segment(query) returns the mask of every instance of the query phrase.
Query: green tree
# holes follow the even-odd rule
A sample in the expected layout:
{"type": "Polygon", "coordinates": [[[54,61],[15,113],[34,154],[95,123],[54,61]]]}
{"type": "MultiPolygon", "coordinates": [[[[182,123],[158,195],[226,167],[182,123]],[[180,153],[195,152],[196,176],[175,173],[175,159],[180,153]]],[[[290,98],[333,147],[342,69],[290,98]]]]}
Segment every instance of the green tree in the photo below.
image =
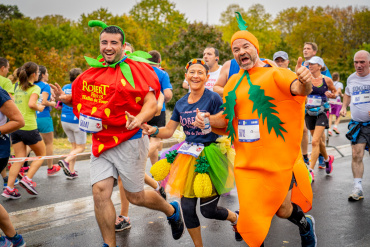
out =
{"type": "Polygon", "coordinates": [[[236,4],[231,4],[225,11],[221,13],[220,22],[223,24],[219,27],[223,34],[223,40],[229,42],[233,34],[239,30],[237,22],[235,16],[236,11],[241,13],[244,20],[246,21],[248,28],[247,30],[254,34],[259,41],[260,51],[260,57],[268,58],[272,57],[273,53],[275,52],[276,48],[280,41],[279,37],[280,33],[274,28],[272,18],[270,14],[266,12],[264,6],[260,4],[253,4],[246,12],[243,8],[236,4]]]}
{"type": "Polygon", "coordinates": [[[220,59],[221,64],[232,58],[231,51],[229,44],[222,40],[222,32],[220,31],[214,26],[201,23],[194,23],[189,25],[187,30],[182,30],[177,41],[163,50],[163,56],[168,62],[170,79],[173,86],[173,100],[170,101],[168,105],[171,109],[175,105],[176,101],[186,94],[186,90],[182,88],[182,83],[184,80],[185,69],[184,68],[189,60],[193,58],[202,58],[204,49],[208,46],[216,47],[219,51],[220,59]]]}
{"type": "Polygon", "coordinates": [[[23,13],[20,12],[17,5],[8,5],[0,4],[0,20],[3,21],[7,20],[20,19],[24,17],[23,13]]]}
{"type": "Polygon", "coordinates": [[[187,24],[186,19],[184,14],[175,9],[175,4],[166,0],[143,0],[135,5],[130,11],[130,14],[133,18],[150,37],[149,42],[152,48],[158,50],[162,50],[165,46],[170,44],[177,39],[178,36],[182,29],[186,28],[187,24]]]}

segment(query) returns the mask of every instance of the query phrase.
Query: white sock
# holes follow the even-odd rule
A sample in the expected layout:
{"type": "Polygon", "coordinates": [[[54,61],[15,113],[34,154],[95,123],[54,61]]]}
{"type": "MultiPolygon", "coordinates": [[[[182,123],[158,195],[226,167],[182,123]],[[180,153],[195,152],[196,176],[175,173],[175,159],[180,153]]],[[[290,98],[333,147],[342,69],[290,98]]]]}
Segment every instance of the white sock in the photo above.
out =
{"type": "Polygon", "coordinates": [[[32,182],[32,179],[31,179],[27,176],[24,177],[29,181],[32,182]]]}
{"type": "Polygon", "coordinates": [[[236,221],[232,222],[232,225],[236,225],[238,220],[238,216],[239,217],[237,213],[235,213],[237,218],[236,221]]]}
{"type": "Polygon", "coordinates": [[[356,187],[362,190],[362,178],[354,178],[354,187],[356,187]]]}
{"type": "Polygon", "coordinates": [[[160,187],[160,185],[158,181],[157,183],[157,189],[156,187],[155,191],[159,191],[160,187]]]}
{"type": "Polygon", "coordinates": [[[325,162],[329,162],[330,158],[329,155],[327,160],[324,159],[325,162]]]}
{"type": "Polygon", "coordinates": [[[11,187],[7,186],[7,189],[11,191],[15,190],[13,189],[15,188],[9,188],[11,187]]]}
{"type": "Polygon", "coordinates": [[[336,126],[335,124],[333,128],[337,128],[337,124],[336,126]]]}
{"type": "Polygon", "coordinates": [[[128,218],[130,217],[126,216],[120,215],[127,221],[130,219],[128,218]]]}

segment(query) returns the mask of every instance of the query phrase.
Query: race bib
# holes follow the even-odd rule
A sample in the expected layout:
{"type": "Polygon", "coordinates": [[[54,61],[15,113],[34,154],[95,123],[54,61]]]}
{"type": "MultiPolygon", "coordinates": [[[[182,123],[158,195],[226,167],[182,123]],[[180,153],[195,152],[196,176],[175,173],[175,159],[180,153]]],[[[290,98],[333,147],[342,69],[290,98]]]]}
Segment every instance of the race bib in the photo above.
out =
{"type": "Polygon", "coordinates": [[[177,152],[183,154],[185,154],[193,156],[197,158],[203,150],[204,149],[204,145],[199,143],[192,143],[184,142],[178,150],[177,152]]]}
{"type": "Polygon", "coordinates": [[[337,98],[329,98],[329,103],[333,105],[341,105],[341,101],[339,97],[339,99],[337,98]]]}
{"type": "Polygon", "coordinates": [[[322,102],[322,100],[321,96],[315,95],[308,95],[307,98],[307,106],[315,107],[320,106],[321,106],[322,102]]]}
{"type": "Polygon", "coordinates": [[[362,90],[364,91],[354,92],[352,96],[354,106],[355,105],[363,104],[367,103],[370,103],[370,90],[362,90]]]}
{"type": "Polygon", "coordinates": [[[248,120],[238,120],[238,127],[239,141],[242,142],[254,142],[259,140],[260,138],[259,123],[259,119],[252,119],[248,120]]]}
{"type": "Polygon", "coordinates": [[[80,130],[81,130],[88,133],[96,133],[102,130],[102,121],[101,119],[85,115],[80,113],[79,124],[79,126],[80,130]]]}

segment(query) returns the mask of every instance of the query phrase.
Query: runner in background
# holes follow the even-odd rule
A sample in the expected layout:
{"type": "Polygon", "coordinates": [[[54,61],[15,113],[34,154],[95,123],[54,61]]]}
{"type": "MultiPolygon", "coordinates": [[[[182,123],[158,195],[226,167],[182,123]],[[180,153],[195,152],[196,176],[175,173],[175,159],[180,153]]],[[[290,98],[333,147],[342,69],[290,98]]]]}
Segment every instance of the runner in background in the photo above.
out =
{"type": "MultiPolygon", "coordinates": [[[[22,114],[13,101],[10,97],[7,91],[6,91],[0,87],[0,172],[5,169],[9,159],[10,151],[10,142],[9,133],[10,133],[24,126],[25,124],[22,114]]],[[[0,246],[10,246],[25,247],[26,245],[21,235],[18,235],[15,229],[10,220],[9,215],[5,209],[1,204],[0,206],[0,228],[5,235],[6,236],[0,236],[0,246]]]]}
{"type": "MultiPolygon", "coordinates": [[[[27,144],[35,152],[36,156],[45,156],[46,152],[45,149],[45,145],[37,128],[36,115],[36,111],[43,111],[46,106],[37,104],[41,89],[33,83],[38,80],[39,74],[39,69],[37,64],[33,62],[27,62],[22,66],[19,78],[19,85],[14,90],[15,103],[22,114],[25,121],[25,126],[11,134],[11,139],[16,158],[26,156],[27,144]]],[[[36,183],[31,180],[44,161],[42,160],[36,160],[31,163],[30,168],[26,176],[21,176],[19,173],[24,162],[17,162],[13,163],[10,169],[9,174],[8,184],[2,195],[7,198],[15,199],[19,199],[21,196],[14,187],[15,180],[18,176],[22,177],[20,184],[30,195],[37,195],[38,193],[36,189],[36,183]]]]}
{"type": "Polygon", "coordinates": [[[330,106],[329,121],[329,128],[328,132],[329,136],[331,136],[333,130],[337,135],[341,134],[337,128],[340,122],[340,111],[342,106],[341,97],[343,97],[343,95],[342,91],[344,88],[343,84],[338,80],[340,80],[339,73],[336,72],[332,74],[333,79],[333,83],[336,89],[338,94],[337,98],[333,99],[329,99],[330,106]],[[331,128],[332,126],[332,122],[334,115],[335,117],[335,122],[333,128],[331,128]]]}
{"type": "MultiPolygon", "coordinates": [[[[73,108],[63,103],[62,108],[61,117],[62,127],[68,138],[68,139],[72,146],[72,148],[69,155],[75,155],[81,153],[85,150],[86,140],[86,132],[81,131],[79,128],[79,121],[73,112],[73,108]]],[[[78,178],[78,174],[75,168],[76,156],[68,156],[63,160],[59,160],[58,165],[63,168],[64,173],[68,179],[74,179],[78,178]]],[[[68,95],[72,93],[72,86],[73,82],[82,71],[80,68],[74,68],[69,71],[70,84],[65,85],[62,89],[64,93],[68,95]]]]}
{"type": "MultiPolygon", "coordinates": [[[[51,89],[48,83],[49,76],[48,72],[45,66],[39,65],[39,69],[40,73],[38,79],[38,81],[33,84],[41,88],[41,93],[37,103],[45,106],[44,111],[36,111],[37,128],[40,133],[43,140],[45,144],[46,150],[46,156],[53,156],[53,146],[54,132],[53,121],[50,114],[51,108],[56,106],[56,102],[51,100],[51,89]]],[[[53,164],[53,159],[47,159],[46,162],[48,167],[47,172],[47,176],[52,176],[60,171],[60,167],[53,164]]]]}

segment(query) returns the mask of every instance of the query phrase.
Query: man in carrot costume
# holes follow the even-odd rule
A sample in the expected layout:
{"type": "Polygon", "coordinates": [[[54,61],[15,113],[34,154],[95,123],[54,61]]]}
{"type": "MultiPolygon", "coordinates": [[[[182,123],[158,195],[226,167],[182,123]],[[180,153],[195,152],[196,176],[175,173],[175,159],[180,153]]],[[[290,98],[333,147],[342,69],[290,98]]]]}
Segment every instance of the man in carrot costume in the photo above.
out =
{"type": "Polygon", "coordinates": [[[160,91],[160,86],[158,79],[146,58],[152,57],[147,53],[139,51],[133,53],[125,52],[125,38],[123,30],[116,26],[109,26],[100,21],[89,21],[89,27],[99,26],[103,28],[100,34],[100,49],[101,55],[96,59],[85,57],[91,67],[76,78],[72,87],[72,94],[66,96],[59,85],[52,86],[55,91],[56,99],[66,104],[72,105],[74,114],[79,118],[79,129],[93,134],[92,154],[90,164],[90,173],[96,218],[104,241],[103,247],[116,246],[115,231],[115,224],[116,215],[114,206],[111,199],[114,183],[119,174],[122,181],[128,201],[135,205],[142,206],[165,213],[171,226],[173,238],[178,240],[184,232],[184,226],[180,204],[176,201],[168,203],[156,191],[144,191],[144,176],[149,144],[148,136],[143,136],[140,126],[154,116],[157,110],[157,101],[160,91]]]}
{"type": "MultiPolygon", "coordinates": [[[[311,75],[307,68],[301,66],[302,58],[298,59],[296,70],[296,74],[286,69],[275,67],[266,60],[262,62],[259,58],[259,46],[257,38],[251,33],[246,30],[247,26],[239,13],[236,13],[240,31],[236,32],[231,38],[231,46],[233,54],[241,69],[238,74],[233,75],[227,83],[224,89],[224,112],[214,115],[205,114],[204,117],[210,117],[212,130],[221,134],[226,131],[234,144],[236,153],[235,162],[235,177],[240,207],[240,215],[237,225],[237,230],[249,246],[254,247],[262,246],[270,227],[272,218],[275,214],[279,217],[288,219],[299,227],[302,242],[302,246],[316,246],[317,242],[314,227],[314,217],[303,214],[312,208],[312,192],[307,169],[303,161],[300,149],[304,120],[304,104],[306,97],[312,90],[311,75]]],[[[196,118],[196,127],[204,128],[203,116],[199,113],[196,118]]]]}

